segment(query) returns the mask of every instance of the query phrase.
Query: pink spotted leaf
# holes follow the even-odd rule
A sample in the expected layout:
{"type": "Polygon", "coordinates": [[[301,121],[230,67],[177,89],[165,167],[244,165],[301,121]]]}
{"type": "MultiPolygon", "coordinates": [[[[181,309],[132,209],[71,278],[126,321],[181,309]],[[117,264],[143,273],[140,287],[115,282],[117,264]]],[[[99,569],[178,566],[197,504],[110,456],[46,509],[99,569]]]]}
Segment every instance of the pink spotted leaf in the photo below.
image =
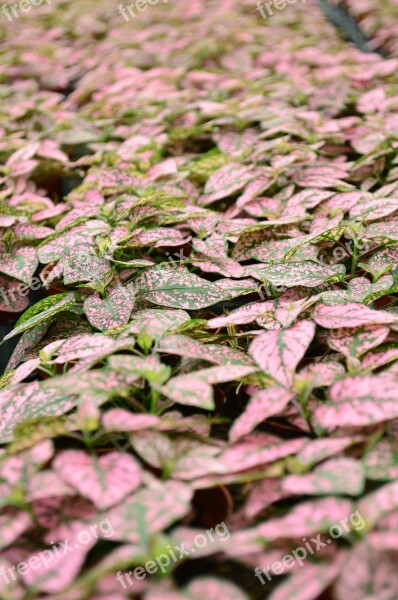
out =
{"type": "Polygon", "coordinates": [[[7,253],[0,254],[0,272],[5,274],[24,283],[28,284],[30,283],[39,263],[37,256],[36,251],[33,247],[25,247],[14,250],[11,254],[5,254],[7,253]]]}
{"type": "Polygon", "coordinates": [[[340,494],[352,496],[358,496],[364,491],[365,476],[363,467],[360,462],[349,458],[342,457],[324,462],[311,473],[303,475],[292,475],[285,477],[282,483],[282,490],[286,493],[305,495],[325,495],[332,494],[336,495],[340,494]]]}
{"type": "Polygon", "coordinates": [[[171,307],[188,310],[196,310],[210,306],[231,297],[230,293],[224,290],[215,284],[201,278],[185,269],[149,269],[140,278],[139,282],[136,280],[137,289],[142,297],[155,304],[162,306],[171,307]]]}
{"type": "Polygon", "coordinates": [[[111,290],[107,298],[103,299],[93,296],[88,297],[84,303],[84,311],[91,325],[101,331],[105,331],[114,327],[127,324],[129,320],[134,304],[134,300],[130,292],[121,286],[118,286],[111,290]]]}
{"type": "Polygon", "coordinates": [[[315,325],[310,321],[301,321],[289,328],[278,331],[272,331],[264,332],[253,341],[249,349],[249,353],[265,373],[284,386],[289,387],[293,380],[294,371],[307,350],[313,338],[315,331],[315,325]]]}
{"type": "Polygon", "coordinates": [[[386,325],[398,322],[398,316],[383,310],[376,310],[359,303],[353,302],[346,302],[343,304],[330,305],[326,304],[318,304],[314,312],[314,319],[317,324],[327,329],[351,328],[372,325],[386,325]]]}
{"type": "Polygon", "coordinates": [[[294,396],[293,394],[278,386],[272,386],[272,387],[256,392],[250,399],[248,404],[244,411],[235,421],[230,431],[229,435],[231,443],[251,432],[257,425],[271,416],[281,413],[294,396]]]}
{"type": "Polygon", "coordinates": [[[228,196],[242,189],[252,178],[252,172],[249,167],[241,165],[238,163],[231,163],[222,167],[214,172],[207,181],[204,190],[205,196],[202,197],[201,205],[206,205],[228,196]]]}
{"type": "Polygon", "coordinates": [[[344,265],[323,266],[311,261],[281,263],[264,266],[252,266],[246,271],[252,276],[263,281],[270,283],[275,286],[285,286],[290,288],[296,286],[302,286],[311,288],[319,286],[325,283],[332,283],[344,280],[345,270],[344,265]]]}
{"type": "Polygon", "coordinates": [[[398,408],[395,400],[397,382],[395,377],[375,375],[347,377],[337,382],[330,388],[328,401],[317,406],[314,413],[315,422],[322,427],[329,430],[339,427],[357,427],[371,425],[392,419],[398,418],[398,408]]]}
{"type": "Polygon", "coordinates": [[[105,509],[118,503],[126,496],[135,490],[141,483],[141,472],[139,466],[132,456],[116,452],[111,452],[98,458],[89,455],[82,451],[76,450],[67,450],[58,455],[54,462],[54,467],[56,471],[64,481],[73,487],[83,496],[91,500],[100,509],[105,509]]]}

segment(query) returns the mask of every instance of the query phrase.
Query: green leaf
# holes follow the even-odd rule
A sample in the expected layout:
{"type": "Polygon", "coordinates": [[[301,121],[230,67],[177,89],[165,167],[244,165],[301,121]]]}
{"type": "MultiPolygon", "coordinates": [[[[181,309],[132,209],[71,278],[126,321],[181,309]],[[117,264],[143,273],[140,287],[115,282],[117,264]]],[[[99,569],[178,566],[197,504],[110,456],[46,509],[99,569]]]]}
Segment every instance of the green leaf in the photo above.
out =
{"type": "Polygon", "coordinates": [[[17,322],[15,328],[3,339],[6,340],[49,319],[56,314],[66,310],[76,304],[76,293],[72,292],[66,292],[45,298],[27,310],[20,318],[17,322]]]}

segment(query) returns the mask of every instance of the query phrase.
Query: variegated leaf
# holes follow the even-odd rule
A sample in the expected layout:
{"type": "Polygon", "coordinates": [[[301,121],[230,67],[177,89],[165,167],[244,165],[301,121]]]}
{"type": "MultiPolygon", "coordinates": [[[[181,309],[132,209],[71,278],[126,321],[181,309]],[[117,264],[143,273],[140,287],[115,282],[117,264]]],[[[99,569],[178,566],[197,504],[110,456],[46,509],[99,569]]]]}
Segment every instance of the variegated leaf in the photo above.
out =
{"type": "Polygon", "coordinates": [[[368,375],[347,377],[335,383],[329,390],[329,400],[325,403],[319,404],[314,411],[315,422],[325,429],[334,429],[338,427],[357,427],[371,425],[392,419],[398,418],[398,406],[396,400],[396,393],[397,379],[393,377],[368,375]]]}
{"type": "Polygon", "coordinates": [[[110,274],[110,268],[109,263],[106,259],[92,255],[86,254],[88,255],[79,254],[79,255],[69,258],[63,260],[63,276],[65,284],[69,284],[88,281],[92,281],[103,282],[110,274]]]}
{"type": "Polygon", "coordinates": [[[99,457],[91,456],[81,450],[67,450],[59,454],[53,463],[56,471],[63,480],[78,491],[82,496],[91,500],[99,509],[104,510],[118,503],[126,496],[138,488],[141,482],[141,471],[138,464],[134,458],[126,453],[112,452],[99,457]]]}
{"type": "Polygon", "coordinates": [[[214,409],[213,391],[211,385],[213,384],[226,382],[242,378],[256,371],[256,366],[236,365],[236,364],[210,368],[200,370],[191,374],[177,376],[169,380],[168,383],[161,388],[161,392],[176,403],[192,406],[196,406],[201,408],[210,410],[214,409]]]}
{"type": "Polygon", "coordinates": [[[55,315],[72,307],[76,304],[76,294],[73,292],[69,293],[64,293],[45,298],[27,310],[17,322],[15,328],[8,334],[4,338],[4,340],[8,339],[40,324],[47,322],[55,315]]]}
{"type": "Polygon", "coordinates": [[[230,298],[231,294],[213,283],[201,278],[185,269],[177,269],[170,268],[166,269],[150,269],[145,272],[136,283],[137,289],[142,297],[157,305],[189,310],[196,310],[210,306],[222,301],[230,298]]]}
{"type": "Polygon", "coordinates": [[[373,325],[367,325],[356,328],[345,328],[332,330],[328,336],[328,343],[331,348],[342,353],[347,359],[357,358],[369,350],[383,343],[389,334],[389,327],[373,325]]]}
{"type": "Polygon", "coordinates": [[[359,303],[351,302],[346,302],[334,305],[322,304],[317,305],[314,312],[314,319],[317,324],[327,329],[353,328],[371,325],[386,325],[398,322],[398,315],[385,311],[372,309],[359,303]]]}
{"type": "Polygon", "coordinates": [[[343,458],[332,459],[320,465],[311,473],[303,475],[292,475],[285,477],[282,483],[282,490],[286,493],[302,495],[329,495],[327,494],[340,495],[358,496],[364,491],[365,477],[364,469],[360,462],[349,458],[341,457],[343,458]]]}
{"type": "Polygon", "coordinates": [[[263,281],[268,282],[275,286],[285,286],[289,288],[296,286],[302,286],[311,288],[319,286],[325,283],[334,283],[343,280],[345,273],[345,269],[344,265],[323,266],[311,261],[281,263],[265,266],[267,267],[255,266],[248,267],[247,272],[252,276],[263,281]]]}
{"type": "Polygon", "coordinates": [[[314,336],[315,330],[314,324],[310,321],[300,321],[293,326],[287,329],[276,331],[270,331],[260,334],[252,343],[249,349],[249,353],[265,373],[284,386],[289,387],[292,383],[295,369],[300,361],[303,357],[314,336]]]}
{"type": "Polygon", "coordinates": [[[26,284],[30,284],[30,283],[39,263],[36,251],[33,247],[23,247],[13,251],[10,255],[5,253],[0,254],[0,272],[5,274],[26,284]]]}
{"type": "Polygon", "coordinates": [[[215,171],[209,178],[206,183],[204,190],[205,196],[202,197],[201,202],[202,205],[207,205],[218,200],[226,197],[242,189],[253,177],[251,169],[238,163],[230,163],[215,171]]]}
{"type": "Polygon", "coordinates": [[[235,421],[230,431],[229,436],[232,443],[249,433],[260,423],[269,417],[282,412],[289,402],[295,395],[278,386],[273,386],[266,389],[258,391],[251,397],[247,406],[244,411],[235,421]]]}
{"type": "Polygon", "coordinates": [[[118,326],[126,325],[129,321],[134,304],[134,300],[130,292],[121,286],[117,286],[110,291],[108,297],[103,299],[93,296],[88,297],[84,303],[84,311],[91,325],[101,331],[105,331],[118,326]]]}

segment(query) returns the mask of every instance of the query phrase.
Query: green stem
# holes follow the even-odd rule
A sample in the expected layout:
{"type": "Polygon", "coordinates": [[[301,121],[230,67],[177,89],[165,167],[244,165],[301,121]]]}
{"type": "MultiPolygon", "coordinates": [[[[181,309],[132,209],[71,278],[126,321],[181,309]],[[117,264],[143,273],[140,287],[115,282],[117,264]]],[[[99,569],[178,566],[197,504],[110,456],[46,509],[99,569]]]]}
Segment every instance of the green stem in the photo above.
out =
{"type": "Polygon", "coordinates": [[[156,412],[157,407],[157,403],[159,396],[159,392],[155,390],[155,389],[151,387],[151,394],[150,413],[152,414],[156,412]]]}
{"type": "Polygon", "coordinates": [[[358,259],[358,253],[357,236],[355,232],[354,235],[354,249],[352,258],[351,271],[351,275],[354,275],[356,271],[358,259]]]}

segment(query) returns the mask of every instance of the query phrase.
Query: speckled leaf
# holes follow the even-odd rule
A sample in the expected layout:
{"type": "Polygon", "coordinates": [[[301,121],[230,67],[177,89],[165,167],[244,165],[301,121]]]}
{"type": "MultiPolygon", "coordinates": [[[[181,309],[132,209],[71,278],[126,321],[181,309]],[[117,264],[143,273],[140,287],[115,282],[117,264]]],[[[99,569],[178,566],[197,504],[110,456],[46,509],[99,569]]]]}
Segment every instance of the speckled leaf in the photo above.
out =
{"type": "Polygon", "coordinates": [[[250,358],[243,353],[228,346],[223,346],[216,344],[203,344],[198,341],[182,335],[169,335],[162,338],[157,348],[158,352],[174,354],[189,358],[196,358],[218,364],[222,365],[233,364],[252,364],[250,358]]]}
{"type": "Polygon", "coordinates": [[[39,263],[36,251],[33,247],[25,247],[14,250],[11,254],[4,253],[0,254],[0,272],[1,272],[24,283],[28,284],[30,283],[39,263]]]}
{"type": "Polygon", "coordinates": [[[201,202],[202,205],[206,205],[230,195],[242,189],[253,177],[251,169],[238,163],[230,163],[215,171],[209,178],[206,183],[204,190],[205,196],[202,197],[201,202]]]}
{"type": "Polygon", "coordinates": [[[69,258],[63,260],[63,275],[65,284],[70,284],[79,282],[92,281],[100,282],[110,275],[110,268],[109,263],[106,259],[92,255],[86,254],[88,255],[79,254],[79,255],[69,258]]]}
{"type": "Polygon", "coordinates": [[[285,286],[289,288],[300,285],[306,287],[316,287],[324,283],[332,283],[344,280],[345,270],[344,265],[323,266],[311,261],[298,262],[282,263],[271,265],[265,267],[259,266],[255,266],[248,267],[248,273],[254,277],[270,283],[276,286],[285,286]]]}
{"type": "Polygon", "coordinates": [[[6,481],[9,486],[18,485],[24,487],[28,485],[35,472],[41,470],[39,469],[53,457],[54,450],[53,444],[48,440],[43,440],[25,451],[4,457],[0,464],[0,481],[6,481]]]}
{"type": "Polygon", "coordinates": [[[112,541],[123,541],[135,543],[146,539],[150,535],[163,530],[188,513],[192,496],[192,493],[188,486],[179,482],[169,481],[165,483],[156,482],[128,497],[119,504],[103,513],[112,525],[114,532],[112,541]]]}
{"type": "Polygon", "coordinates": [[[261,334],[253,341],[249,349],[249,353],[265,373],[283,385],[289,387],[293,380],[294,372],[298,364],[303,357],[314,336],[315,330],[315,325],[310,321],[301,321],[290,328],[278,331],[268,331],[261,334]]]}
{"type": "Polygon", "coordinates": [[[311,473],[303,475],[292,475],[285,477],[282,483],[282,490],[287,493],[302,495],[328,495],[328,494],[356,496],[360,495],[364,491],[365,477],[364,468],[360,462],[353,459],[343,457],[341,458],[334,458],[320,465],[311,473]]]}
{"type": "Polygon", "coordinates": [[[35,326],[30,329],[25,331],[22,335],[15,348],[7,365],[7,370],[15,368],[23,359],[29,350],[37,344],[42,338],[45,334],[49,326],[49,322],[44,322],[35,326]]]}
{"type": "Polygon", "coordinates": [[[155,427],[159,424],[160,420],[158,416],[146,414],[137,414],[131,413],[123,409],[118,408],[107,411],[102,418],[102,426],[110,431],[126,431],[124,432],[140,431],[144,429],[155,427]]]}
{"type": "Polygon", "coordinates": [[[17,539],[32,525],[32,520],[28,512],[11,508],[4,510],[0,516],[0,550],[8,546],[17,539]]]}
{"type": "Polygon", "coordinates": [[[177,269],[170,268],[166,269],[150,269],[145,272],[136,283],[140,295],[151,302],[158,305],[189,310],[196,310],[210,306],[222,301],[230,298],[231,294],[217,286],[216,284],[201,278],[185,269],[177,269]]]}
{"type": "Polygon", "coordinates": [[[179,230],[165,227],[156,227],[158,228],[135,230],[134,235],[126,245],[129,247],[138,248],[148,246],[154,247],[171,246],[180,246],[190,241],[190,237],[186,238],[179,230]]]}
{"type": "Polygon", "coordinates": [[[350,209],[350,218],[358,218],[364,222],[368,222],[380,219],[398,210],[398,198],[382,198],[384,199],[370,197],[370,198],[363,199],[350,209]]]}
{"type": "Polygon", "coordinates": [[[109,226],[103,221],[93,219],[80,225],[69,228],[65,231],[61,230],[57,232],[43,242],[38,249],[38,254],[40,262],[46,264],[57,261],[66,256],[70,255],[85,254],[89,253],[91,247],[94,248],[94,237],[99,234],[108,232],[109,226]]]}
{"type": "Polygon", "coordinates": [[[394,481],[383,485],[375,491],[369,493],[362,498],[361,499],[358,504],[358,509],[362,517],[365,521],[368,529],[370,529],[385,516],[396,512],[398,508],[398,481],[394,481]]]}
{"type": "Polygon", "coordinates": [[[352,512],[352,505],[350,501],[332,496],[324,499],[310,501],[302,503],[292,508],[286,515],[279,518],[273,518],[258,526],[257,530],[259,534],[269,540],[284,538],[293,538],[305,536],[321,532],[326,531],[333,525],[345,518],[349,517],[352,512]]]}
{"type": "Polygon", "coordinates": [[[296,238],[281,240],[275,240],[265,241],[258,245],[248,251],[247,255],[263,263],[295,261],[301,262],[307,260],[316,259],[318,250],[314,245],[310,245],[311,240],[317,237],[308,235],[296,238]]]}
{"type": "Polygon", "coordinates": [[[376,310],[355,302],[346,302],[343,304],[330,305],[324,304],[318,304],[315,309],[314,314],[314,319],[317,324],[327,329],[351,328],[372,325],[392,324],[398,322],[398,315],[381,310],[376,310]]]}
{"type": "Polygon", "coordinates": [[[163,433],[152,431],[142,431],[130,434],[130,439],[134,450],[144,461],[152,466],[172,475],[173,479],[194,480],[199,477],[214,473],[225,473],[225,467],[216,459],[221,450],[217,445],[213,445],[187,437],[182,436],[171,438],[163,433]]]}
{"type": "Polygon", "coordinates": [[[0,406],[2,415],[0,421],[0,442],[11,441],[13,437],[13,431],[16,426],[25,421],[36,419],[42,417],[62,415],[74,407],[76,403],[76,396],[72,393],[68,394],[57,390],[48,385],[47,388],[35,381],[19,389],[10,388],[0,393],[0,406]]]}
{"type": "Polygon", "coordinates": [[[335,580],[341,566],[342,557],[334,557],[334,563],[323,563],[315,564],[308,562],[304,564],[303,568],[294,573],[274,590],[269,596],[269,600],[317,600],[325,589],[335,580]]]}
{"type": "Polygon", "coordinates": [[[366,476],[369,479],[377,481],[389,481],[398,480],[398,453],[393,443],[386,439],[382,439],[372,448],[368,451],[363,460],[366,476]]]}
{"type": "Polygon", "coordinates": [[[346,448],[357,442],[361,441],[361,437],[354,437],[322,438],[309,441],[307,445],[295,456],[296,460],[303,465],[308,468],[321,461],[332,456],[336,455],[346,448]]]}
{"type": "Polygon", "coordinates": [[[39,240],[44,239],[48,236],[53,234],[54,230],[48,227],[40,226],[32,224],[22,223],[17,223],[13,228],[13,232],[17,240],[24,240],[28,241],[33,240],[39,240]]]}
{"type": "Polygon", "coordinates": [[[52,363],[59,363],[70,362],[79,359],[84,359],[96,354],[100,351],[107,352],[114,344],[114,340],[108,336],[100,334],[82,334],[70,337],[68,340],[62,341],[60,347],[56,350],[57,358],[52,359],[52,363]]]}
{"type": "Polygon", "coordinates": [[[318,363],[312,363],[300,370],[300,371],[295,377],[295,385],[297,381],[300,386],[304,386],[310,388],[329,386],[336,380],[340,378],[345,372],[343,365],[334,361],[318,363]]]}
{"type": "Polygon", "coordinates": [[[325,403],[320,404],[315,408],[314,417],[316,423],[326,429],[333,429],[337,427],[358,427],[371,425],[392,419],[398,418],[398,406],[396,400],[397,381],[394,377],[366,375],[347,377],[335,383],[329,390],[329,400],[325,403]]]}
{"type": "Polygon", "coordinates": [[[113,452],[103,455],[98,458],[79,450],[67,450],[58,455],[54,462],[54,468],[61,478],[78,491],[82,496],[91,500],[96,507],[103,510],[117,504],[126,496],[135,490],[141,484],[141,471],[137,462],[133,457],[125,453],[113,452]]]}
{"type": "Polygon", "coordinates": [[[265,317],[274,310],[274,301],[268,301],[266,302],[250,303],[232,311],[227,315],[218,317],[211,319],[207,322],[207,327],[212,328],[225,327],[228,325],[238,325],[251,323],[260,317],[265,317]]]}
{"type": "Polygon", "coordinates": [[[88,297],[84,303],[84,311],[91,325],[101,331],[105,331],[114,327],[128,324],[134,304],[133,296],[122,286],[118,286],[111,290],[107,298],[103,299],[93,296],[88,297]]]}
{"type": "Polygon", "coordinates": [[[162,363],[159,359],[157,355],[148,356],[144,358],[130,355],[118,354],[114,356],[110,356],[108,362],[112,369],[119,372],[125,372],[143,377],[149,381],[156,383],[161,384],[170,376],[170,367],[162,363]]]}
{"type": "Polygon", "coordinates": [[[257,138],[256,129],[247,129],[240,132],[229,132],[217,136],[216,138],[217,144],[221,152],[234,156],[235,155],[239,156],[244,151],[252,147],[257,138]]]}
{"type": "Polygon", "coordinates": [[[255,517],[266,508],[284,497],[284,495],[281,489],[281,481],[278,479],[268,478],[268,477],[258,482],[254,483],[251,489],[244,507],[244,513],[249,517],[255,517]]]}
{"type": "Polygon", "coordinates": [[[334,597],[338,600],[363,600],[367,599],[390,600],[395,600],[397,596],[398,584],[398,575],[395,558],[384,553],[373,549],[366,540],[354,546],[350,554],[345,559],[342,566],[342,570],[337,582],[334,587],[334,597]]]}
{"type": "MultiPolygon", "coordinates": [[[[19,313],[24,311],[30,303],[27,295],[20,295],[21,284],[15,281],[10,280],[0,276],[0,311],[9,312],[11,318],[13,313],[19,313]]],[[[22,284],[22,287],[25,288],[25,291],[29,291],[26,286],[22,284]]]]}
{"type": "Polygon", "coordinates": [[[375,223],[371,225],[366,228],[366,237],[373,239],[382,239],[394,241],[398,241],[398,224],[394,222],[386,222],[384,221],[379,223],[375,223]]]}
{"type": "Polygon", "coordinates": [[[55,472],[54,470],[47,469],[34,474],[30,477],[26,493],[26,500],[29,502],[50,498],[68,496],[76,496],[76,490],[64,482],[55,472]]]}
{"type": "Polygon", "coordinates": [[[371,273],[376,281],[379,278],[384,274],[391,269],[395,268],[398,264],[398,248],[393,247],[389,248],[384,248],[373,254],[369,259],[368,263],[359,263],[359,266],[366,271],[371,273]]]}
{"type": "Polygon", "coordinates": [[[223,463],[233,472],[249,469],[256,466],[274,462],[292,454],[296,454],[306,443],[306,438],[288,440],[284,440],[269,434],[258,434],[254,433],[247,436],[242,440],[237,442],[225,451],[220,458],[223,463]]]}
{"type": "MultiPolygon", "coordinates": [[[[68,547],[74,552],[69,552],[67,567],[65,569],[65,562],[63,554],[60,550],[61,544],[58,548],[58,552],[52,551],[52,555],[51,560],[47,564],[39,559],[39,564],[37,569],[28,569],[24,576],[25,584],[35,589],[51,594],[63,591],[68,588],[77,577],[82,566],[89,551],[96,543],[96,535],[85,536],[85,541],[83,544],[79,536],[80,532],[85,531],[91,533],[87,523],[82,520],[74,520],[51,531],[50,536],[54,540],[68,540],[70,545],[68,547]]],[[[38,557],[38,553],[36,552],[32,555],[38,557]]],[[[32,557],[27,556],[26,561],[32,557]]]]}
{"type": "Polygon", "coordinates": [[[60,312],[67,310],[76,304],[76,294],[72,292],[70,293],[64,293],[45,298],[27,310],[17,322],[14,329],[4,337],[4,340],[8,339],[51,319],[55,315],[60,312]]]}
{"type": "Polygon", "coordinates": [[[383,343],[387,337],[389,333],[388,327],[373,325],[368,326],[363,326],[356,329],[344,328],[331,331],[328,337],[328,345],[333,349],[341,353],[347,358],[357,358],[369,350],[383,343]]]}
{"type": "Polygon", "coordinates": [[[282,216],[290,216],[294,215],[301,216],[305,216],[308,209],[313,208],[325,200],[333,196],[333,192],[327,191],[323,191],[315,188],[313,189],[307,189],[303,190],[289,198],[283,211],[282,216]]]}
{"type": "Polygon", "coordinates": [[[213,391],[210,384],[222,383],[233,380],[237,380],[256,371],[256,367],[241,365],[227,365],[229,366],[214,367],[197,371],[191,374],[177,376],[169,380],[167,384],[161,388],[163,394],[177,403],[211,410],[214,409],[213,391]]]}
{"type": "Polygon", "coordinates": [[[229,436],[232,443],[251,432],[257,425],[271,416],[282,412],[294,395],[286,390],[278,386],[272,386],[272,387],[256,392],[250,399],[248,404],[244,411],[235,421],[230,431],[229,436]]]}
{"type": "Polygon", "coordinates": [[[398,347],[394,345],[381,350],[377,350],[373,352],[368,352],[364,358],[363,358],[361,367],[365,369],[372,370],[376,369],[384,365],[394,362],[398,359],[398,347]]]}
{"type": "Polygon", "coordinates": [[[131,333],[139,333],[142,331],[155,338],[161,337],[163,335],[168,331],[175,329],[191,320],[189,314],[182,310],[143,309],[134,313],[128,328],[123,335],[128,335],[131,333]]]}

